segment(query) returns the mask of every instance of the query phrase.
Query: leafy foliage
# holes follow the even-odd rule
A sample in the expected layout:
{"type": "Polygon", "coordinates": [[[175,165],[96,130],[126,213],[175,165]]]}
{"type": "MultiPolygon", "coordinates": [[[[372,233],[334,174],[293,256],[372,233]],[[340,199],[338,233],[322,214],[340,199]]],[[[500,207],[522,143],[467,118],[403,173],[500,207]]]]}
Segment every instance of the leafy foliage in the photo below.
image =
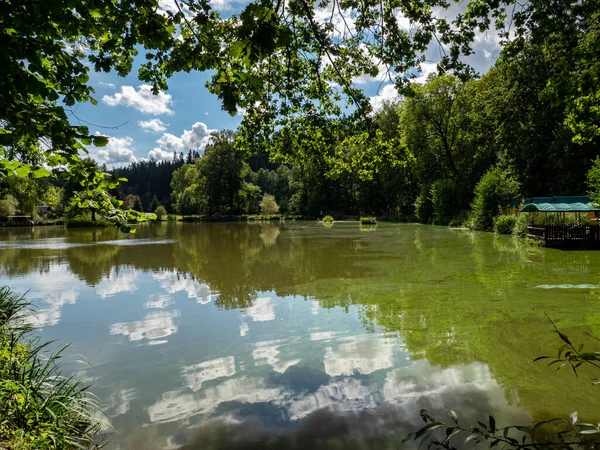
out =
{"type": "Polygon", "coordinates": [[[3,217],[11,216],[15,214],[17,206],[18,206],[18,202],[13,196],[9,194],[6,198],[0,201],[0,216],[3,217]]]}
{"type": "Polygon", "coordinates": [[[31,314],[30,305],[23,297],[15,295],[6,287],[1,287],[0,295],[0,414],[3,418],[0,428],[0,442],[9,448],[40,449],[67,448],[96,448],[94,437],[101,427],[99,416],[101,411],[93,396],[87,393],[87,387],[79,380],[63,376],[60,360],[64,348],[54,353],[47,352],[47,345],[34,338],[29,338],[27,334],[30,330],[26,320],[31,314]]]}
{"type": "Polygon", "coordinates": [[[332,216],[328,215],[326,215],[320,220],[324,223],[332,223],[334,222],[334,218],[332,216]]]}
{"type": "Polygon", "coordinates": [[[164,206],[160,205],[155,209],[154,213],[156,216],[156,221],[162,221],[162,218],[167,215],[167,212],[164,206]]]}
{"type": "Polygon", "coordinates": [[[500,234],[512,234],[515,228],[518,216],[513,214],[502,214],[493,218],[493,229],[495,233],[500,234]]]}
{"type": "Polygon", "coordinates": [[[377,219],[374,217],[360,217],[360,223],[364,225],[373,225],[377,223],[377,219]]]}
{"type": "Polygon", "coordinates": [[[600,157],[597,157],[594,162],[587,174],[587,178],[588,192],[590,198],[595,204],[600,204],[600,157]]]}
{"type": "Polygon", "coordinates": [[[260,203],[260,208],[262,216],[268,216],[277,214],[279,210],[279,206],[277,204],[273,195],[269,194],[265,194],[262,199],[260,203]]]}
{"type": "Polygon", "coordinates": [[[508,205],[510,201],[517,197],[519,192],[519,184],[510,176],[503,172],[498,168],[493,168],[485,174],[475,188],[475,197],[472,204],[472,218],[475,229],[488,230],[492,228],[493,222],[493,218],[504,208],[508,205]]]}

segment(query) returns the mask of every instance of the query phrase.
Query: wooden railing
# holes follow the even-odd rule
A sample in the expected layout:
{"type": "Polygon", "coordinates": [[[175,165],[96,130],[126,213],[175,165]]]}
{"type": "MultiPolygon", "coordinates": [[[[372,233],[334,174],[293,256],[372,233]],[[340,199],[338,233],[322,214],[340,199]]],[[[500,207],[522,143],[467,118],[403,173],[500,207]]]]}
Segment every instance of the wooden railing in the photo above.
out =
{"type": "Polygon", "coordinates": [[[528,237],[543,240],[546,242],[579,242],[588,241],[600,243],[600,227],[597,225],[549,225],[545,226],[528,226],[528,237]]]}

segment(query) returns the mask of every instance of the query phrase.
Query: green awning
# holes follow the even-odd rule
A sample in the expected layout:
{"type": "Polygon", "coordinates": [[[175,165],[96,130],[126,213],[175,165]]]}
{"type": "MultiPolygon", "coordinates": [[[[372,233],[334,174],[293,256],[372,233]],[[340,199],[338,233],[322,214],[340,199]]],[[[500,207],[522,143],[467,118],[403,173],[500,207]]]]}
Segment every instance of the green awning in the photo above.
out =
{"type": "Polygon", "coordinates": [[[526,204],[519,211],[523,212],[598,212],[600,209],[593,205],[589,198],[585,196],[575,196],[571,197],[563,196],[558,196],[554,197],[544,197],[525,199],[526,204]]]}

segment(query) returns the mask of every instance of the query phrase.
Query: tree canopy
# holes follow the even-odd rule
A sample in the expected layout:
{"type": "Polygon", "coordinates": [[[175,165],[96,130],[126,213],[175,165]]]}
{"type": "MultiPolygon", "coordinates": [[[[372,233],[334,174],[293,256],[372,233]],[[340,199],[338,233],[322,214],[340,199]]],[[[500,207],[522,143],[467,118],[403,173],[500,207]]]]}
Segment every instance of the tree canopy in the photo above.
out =
{"type": "MultiPolygon", "coordinates": [[[[133,71],[135,57],[139,61],[138,78],[150,84],[155,93],[168,88],[168,78],[176,72],[212,71],[206,87],[220,98],[224,109],[234,115],[242,107],[246,111],[238,139],[252,152],[268,149],[274,157],[284,158],[292,142],[312,140],[312,146],[302,146],[308,153],[293,157],[337,159],[344,164],[358,164],[370,154],[354,156],[350,141],[341,154],[329,143],[345,139],[344,131],[350,128],[367,133],[359,138],[366,148],[380,148],[377,134],[371,125],[371,104],[354,82],[361,75],[376,76],[382,72],[411,100],[432,134],[441,123],[448,127],[437,139],[444,150],[442,169],[455,175],[459,173],[453,112],[460,103],[434,105],[422,100],[428,95],[412,88],[409,81],[416,75],[428,49],[438,45],[441,53],[437,70],[452,75],[462,82],[476,75],[463,59],[472,53],[477,32],[495,33],[503,46],[506,64],[520,64],[526,49],[533,46],[540,58],[551,65],[551,72],[538,96],[564,111],[563,123],[570,131],[572,140],[583,145],[596,139],[600,134],[598,81],[600,76],[599,51],[598,1],[533,0],[524,4],[515,1],[473,0],[456,6],[441,0],[388,1],[362,0],[323,1],[301,0],[254,1],[232,15],[220,15],[207,0],[137,0],[133,3],[120,0],[69,0],[54,2],[6,0],[0,7],[0,61],[4,77],[0,82],[0,168],[3,174],[36,179],[51,175],[78,181],[80,194],[74,197],[74,204],[96,208],[117,223],[127,218],[107,192],[119,182],[84,160],[87,145],[105,146],[108,138],[74,123],[77,103],[96,102],[89,80],[90,71],[114,71],[123,76],[133,71]],[[446,109],[449,115],[440,122],[433,118],[446,109]]],[[[426,89],[448,89],[447,100],[458,94],[442,79],[426,89]]]]}

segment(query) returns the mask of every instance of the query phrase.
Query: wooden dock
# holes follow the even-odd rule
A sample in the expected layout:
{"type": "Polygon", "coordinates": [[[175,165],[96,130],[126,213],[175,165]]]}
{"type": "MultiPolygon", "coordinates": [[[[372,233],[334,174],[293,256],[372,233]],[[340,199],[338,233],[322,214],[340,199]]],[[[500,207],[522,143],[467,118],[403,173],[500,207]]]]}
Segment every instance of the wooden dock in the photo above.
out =
{"type": "Polygon", "coordinates": [[[564,247],[587,248],[593,248],[600,247],[600,226],[587,224],[580,225],[529,225],[527,237],[534,239],[543,241],[546,246],[551,247],[564,247]]]}

